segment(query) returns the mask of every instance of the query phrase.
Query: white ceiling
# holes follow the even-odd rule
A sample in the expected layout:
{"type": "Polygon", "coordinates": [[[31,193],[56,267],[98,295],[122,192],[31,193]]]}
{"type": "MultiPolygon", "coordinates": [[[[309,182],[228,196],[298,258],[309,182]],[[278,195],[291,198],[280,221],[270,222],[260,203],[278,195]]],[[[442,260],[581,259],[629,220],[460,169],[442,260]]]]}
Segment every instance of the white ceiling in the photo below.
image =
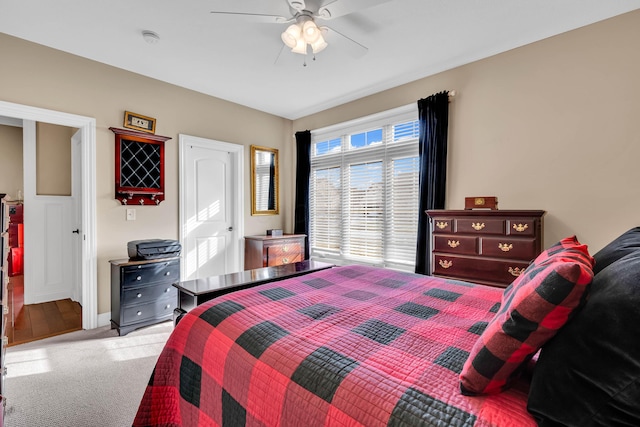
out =
{"type": "MultiPolygon", "coordinates": [[[[280,34],[289,24],[266,23],[235,16],[211,14],[214,10],[291,16],[287,0],[117,0],[99,1],[77,0],[0,0],[0,31],[7,34],[290,119],[296,119],[368,95],[626,12],[640,8],[640,0],[393,0],[330,20],[317,22],[334,30],[327,35],[329,46],[313,61],[309,55],[303,67],[304,57],[282,48],[280,34]],[[152,30],[161,37],[157,44],[145,44],[141,34],[142,30],[152,30]],[[335,31],[343,34],[369,48],[364,55],[358,45],[339,35],[335,31]]],[[[337,0],[343,6],[366,5],[368,0],[337,0]]],[[[335,0],[324,0],[325,5],[335,0]]]]}

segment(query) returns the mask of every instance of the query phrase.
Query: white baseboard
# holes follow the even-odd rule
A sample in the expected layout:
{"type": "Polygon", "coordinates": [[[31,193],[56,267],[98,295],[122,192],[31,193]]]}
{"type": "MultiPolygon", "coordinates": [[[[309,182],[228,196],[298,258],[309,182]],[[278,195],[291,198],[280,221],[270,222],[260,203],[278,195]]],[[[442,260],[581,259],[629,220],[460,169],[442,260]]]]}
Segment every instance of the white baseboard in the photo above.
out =
{"type": "Polygon", "coordinates": [[[110,325],[111,316],[111,312],[108,312],[104,313],[98,314],[98,327],[106,326],[110,325]]]}

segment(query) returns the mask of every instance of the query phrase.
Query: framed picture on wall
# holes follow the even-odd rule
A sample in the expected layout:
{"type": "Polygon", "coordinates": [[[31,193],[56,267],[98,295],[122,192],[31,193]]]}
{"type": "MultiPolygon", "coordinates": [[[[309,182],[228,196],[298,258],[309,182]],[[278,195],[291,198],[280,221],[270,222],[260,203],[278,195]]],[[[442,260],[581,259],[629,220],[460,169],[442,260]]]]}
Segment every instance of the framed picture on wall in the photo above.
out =
{"type": "Polygon", "coordinates": [[[150,133],[155,133],[156,119],[127,111],[125,111],[124,122],[123,126],[127,128],[150,133]]]}

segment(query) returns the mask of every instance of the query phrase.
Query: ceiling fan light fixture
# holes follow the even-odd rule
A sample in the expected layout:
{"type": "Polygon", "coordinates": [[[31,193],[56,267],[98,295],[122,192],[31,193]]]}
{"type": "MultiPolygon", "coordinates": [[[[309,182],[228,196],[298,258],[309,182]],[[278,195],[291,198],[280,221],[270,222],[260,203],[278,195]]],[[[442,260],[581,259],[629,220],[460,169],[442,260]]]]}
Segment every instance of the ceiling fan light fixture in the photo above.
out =
{"type": "Polygon", "coordinates": [[[311,44],[312,51],[314,54],[319,52],[325,49],[328,45],[327,43],[321,35],[315,42],[311,44]]]}
{"type": "Polygon", "coordinates": [[[292,49],[295,48],[301,38],[301,32],[300,27],[296,24],[292,24],[281,34],[281,38],[285,45],[292,49]]]}
{"type": "Polygon", "coordinates": [[[309,44],[315,43],[321,36],[319,29],[313,20],[309,20],[303,23],[303,33],[305,41],[309,44]]]}
{"type": "Polygon", "coordinates": [[[303,54],[303,55],[307,53],[307,44],[303,38],[302,37],[297,40],[297,44],[292,48],[292,52],[294,53],[303,54]]]}

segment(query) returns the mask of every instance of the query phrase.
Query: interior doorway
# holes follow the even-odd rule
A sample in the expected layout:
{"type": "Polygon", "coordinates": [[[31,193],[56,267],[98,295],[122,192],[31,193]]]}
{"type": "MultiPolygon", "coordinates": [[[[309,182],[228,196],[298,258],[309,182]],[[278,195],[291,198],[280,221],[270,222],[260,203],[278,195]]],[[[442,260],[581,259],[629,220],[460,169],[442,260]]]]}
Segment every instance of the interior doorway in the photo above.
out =
{"type": "Polygon", "coordinates": [[[82,329],[82,308],[80,303],[69,298],[35,304],[24,304],[24,288],[23,275],[17,275],[9,278],[7,299],[9,310],[7,315],[8,319],[5,330],[5,335],[8,341],[7,346],[9,347],[82,329]]]}
{"type": "MultiPolygon", "coordinates": [[[[80,137],[80,153],[81,177],[79,190],[81,203],[78,213],[80,226],[78,233],[80,238],[77,274],[81,279],[81,294],[79,298],[82,306],[82,329],[92,329],[98,327],[97,303],[96,240],[95,152],[96,150],[95,119],[86,117],[28,106],[0,101],[0,117],[6,117],[12,120],[19,120],[23,122],[40,122],[78,128],[80,137]]],[[[29,256],[25,256],[25,264],[30,263],[29,256]]],[[[38,236],[33,236],[37,243],[38,236]]]]}

